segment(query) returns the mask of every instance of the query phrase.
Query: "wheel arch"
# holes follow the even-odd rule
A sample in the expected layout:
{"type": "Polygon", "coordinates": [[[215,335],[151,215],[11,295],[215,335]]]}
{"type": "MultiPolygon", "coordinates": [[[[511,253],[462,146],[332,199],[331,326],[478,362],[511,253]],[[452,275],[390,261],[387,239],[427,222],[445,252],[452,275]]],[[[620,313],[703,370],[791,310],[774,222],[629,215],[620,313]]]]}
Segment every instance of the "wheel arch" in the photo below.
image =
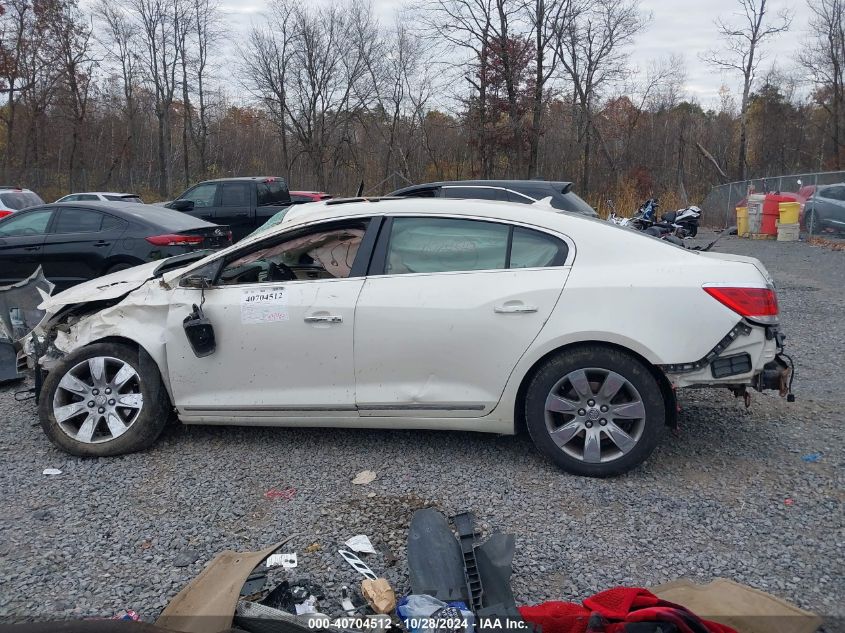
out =
{"type": "Polygon", "coordinates": [[[516,393],[514,404],[514,432],[520,434],[526,430],[525,409],[525,403],[528,387],[534,377],[543,365],[551,358],[563,352],[581,347],[592,346],[600,346],[627,354],[638,360],[647,367],[659,385],[665,404],[666,425],[674,429],[678,427],[678,410],[675,392],[670,382],[664,373],[642,354],[623,345],[602,340],[582,340],[561,345],[548,351],[537,359],[523,375],[516,393]]]}
{"type": "Polygon", "coordinates": [[[124,254],[111,255],[105,260],[101,271],[101,275],[106,275],[111,268],[120,264],[127,264],[132,267],[146,263],[145,259],[124,254]]]}

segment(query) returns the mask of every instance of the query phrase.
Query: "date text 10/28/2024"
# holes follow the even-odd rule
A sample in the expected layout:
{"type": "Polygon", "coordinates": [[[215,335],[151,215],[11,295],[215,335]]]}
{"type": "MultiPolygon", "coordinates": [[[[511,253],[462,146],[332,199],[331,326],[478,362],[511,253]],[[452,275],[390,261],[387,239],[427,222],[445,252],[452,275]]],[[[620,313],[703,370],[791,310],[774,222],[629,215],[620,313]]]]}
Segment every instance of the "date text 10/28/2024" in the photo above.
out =
{"type": "MultiPolygon", "coordinates": [[[[365,630],[372,629],[381,629],[384,625],[378,617],[372,618],[350,617],[332,618],[318,617],[309,619],[308,623],[311,628],[326,629],[330,627],[336,628],[365,630]]],[[[411,618],[404,623],[409,630],[464,631],[468,628],[469,622],[463,618],[411,618]]],[[[528,630],[529,626],[525,621],[517,619],[501,618],[483,618],[477,623],[482,629],[528,630]]]]}

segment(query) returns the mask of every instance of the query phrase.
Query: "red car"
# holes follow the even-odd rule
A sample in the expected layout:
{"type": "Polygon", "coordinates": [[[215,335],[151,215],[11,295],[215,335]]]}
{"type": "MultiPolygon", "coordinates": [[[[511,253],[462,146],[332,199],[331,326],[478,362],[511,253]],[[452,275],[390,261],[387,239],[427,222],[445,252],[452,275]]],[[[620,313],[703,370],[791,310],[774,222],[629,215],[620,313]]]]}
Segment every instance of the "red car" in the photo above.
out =
{"type": "Polygon", "coordinates": [[[292,204],[298,204],[312,202],[317,202],[327,200],[333,198],[333,196],[324,192],[308,191],[290,191],[290,196],[292,204]]]}

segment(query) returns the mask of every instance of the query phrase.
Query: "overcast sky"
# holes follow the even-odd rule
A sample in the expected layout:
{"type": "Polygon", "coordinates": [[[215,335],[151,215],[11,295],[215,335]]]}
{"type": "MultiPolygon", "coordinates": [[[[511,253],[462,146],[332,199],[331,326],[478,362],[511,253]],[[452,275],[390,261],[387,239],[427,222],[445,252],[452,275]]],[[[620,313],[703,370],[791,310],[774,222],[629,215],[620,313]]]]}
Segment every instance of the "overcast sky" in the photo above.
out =
{"type": "MultiPolygon", "coordinates": [[[[643,10],[651,13],[652,19],[648,28],[640,35],[631,51],[632,64],[644,72],[653,60],[675,54],[682,56],[685,62],[687,79],[686,86],[687,97],[694,97],[703,107],[718,106],[718,90],[725,84],[737,96],[739,78],[734,74],[723,74],[702,62],[698,56],[720,44],[714,21],[718,16],[729,22],[739,20],[737,0],[640,0],[643,10]]],[[[782,8],[793,7],[794,18],[790,32],[773,37],[766,46],[767,55],[760,69],[761,76],[775,60],[782,71],[792,68],[792,58],[808,35],[808,12],[804,1],[769,0],[771,19],[782,8]]],[[[251,22],[265,7],[266,0],[223,0],[223,7],[239,30],[246,30],[251,22]]],[[[397,0],[371,0],[377,15],[384,25],[392,23],[394,11],[402,4],[397,0]]]]}

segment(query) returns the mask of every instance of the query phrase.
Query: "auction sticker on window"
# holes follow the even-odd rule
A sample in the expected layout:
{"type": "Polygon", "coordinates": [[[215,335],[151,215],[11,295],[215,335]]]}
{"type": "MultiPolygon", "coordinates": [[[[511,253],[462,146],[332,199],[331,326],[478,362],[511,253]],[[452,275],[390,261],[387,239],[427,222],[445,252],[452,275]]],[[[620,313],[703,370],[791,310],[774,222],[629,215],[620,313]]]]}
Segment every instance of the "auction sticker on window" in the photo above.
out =
{"type": "Polygon", "coordinates": [[[288,302],[288,291],[283,287],[268,287],[259,289],[246,289],[242,290],[240,307],[242,324],[253,324],[289,321],[288,302]]]}

